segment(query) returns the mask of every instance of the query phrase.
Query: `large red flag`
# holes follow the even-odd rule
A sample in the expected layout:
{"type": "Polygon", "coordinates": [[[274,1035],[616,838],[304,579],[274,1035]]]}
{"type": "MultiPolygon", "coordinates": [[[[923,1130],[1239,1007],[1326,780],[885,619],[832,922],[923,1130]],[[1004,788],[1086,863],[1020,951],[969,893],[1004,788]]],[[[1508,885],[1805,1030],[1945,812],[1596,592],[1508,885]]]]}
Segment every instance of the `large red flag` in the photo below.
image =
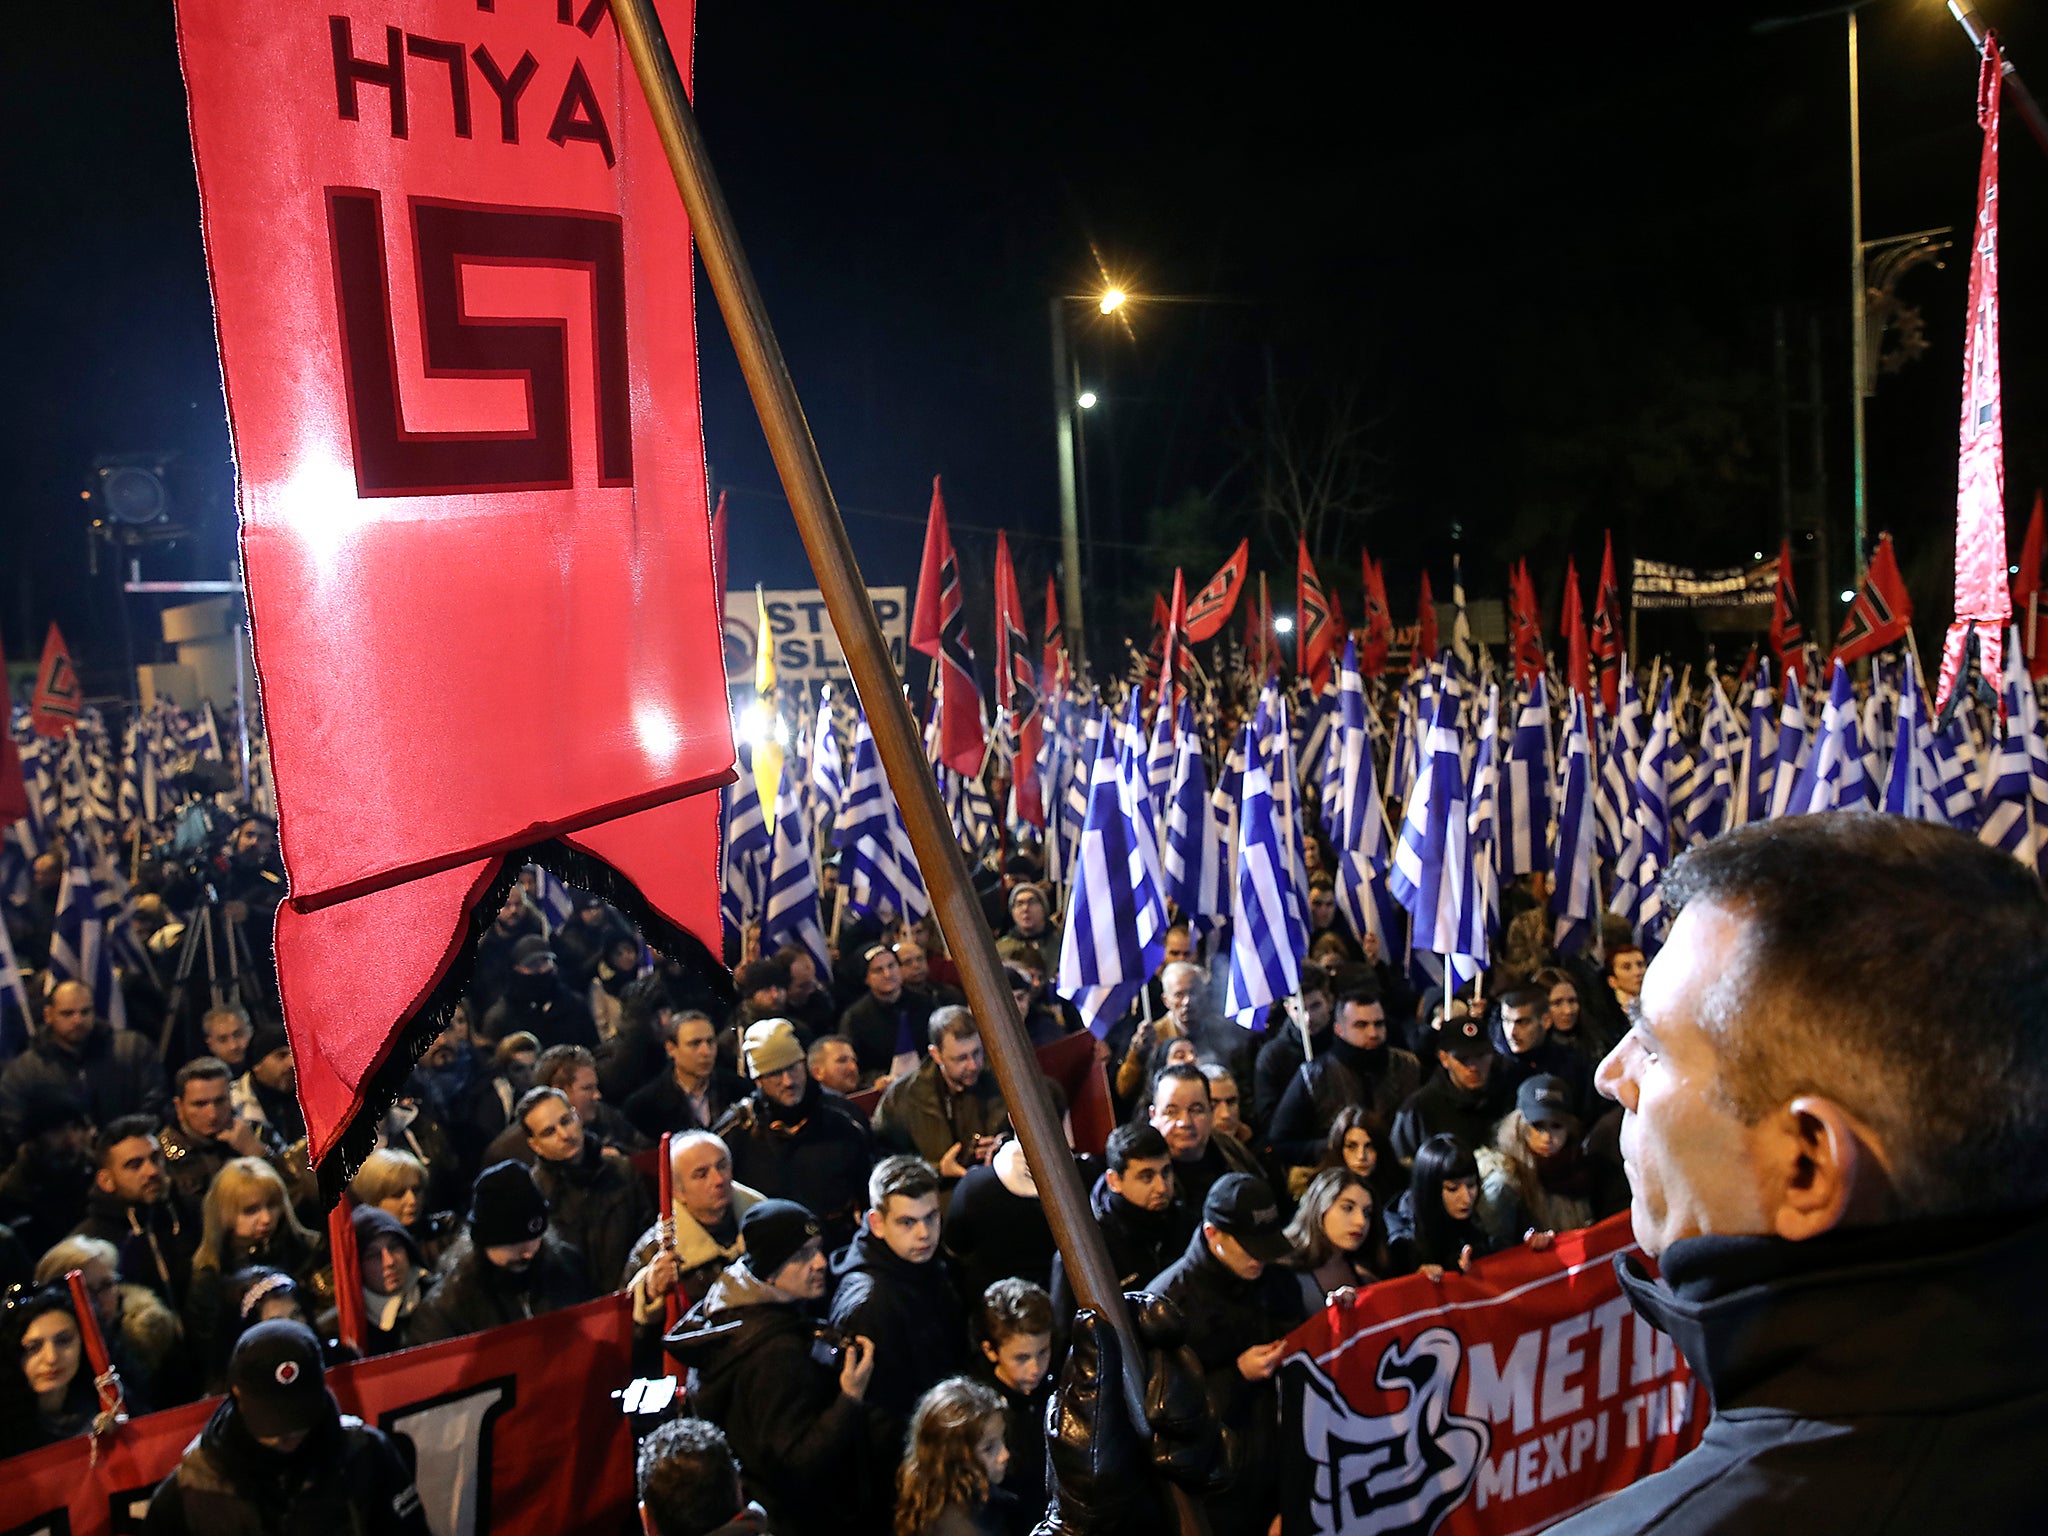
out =
{"type": "Polygon", "coordinates": [[[1049,690],[1063,689],[1072,678],[1058,608],[1056,578],[1049,573],[1046,580],[1044,616],[1044,642],[1041,661],[1044,685],[1049,690]]]}
{"type": "Polygon", "coordinates": [[[1038,675],[1029,657],[1028,635],[1006,533],[998,530],[995,572],[996,597],[997,685],[1016,728],[1017,756],[1012,773],[1019,815],[1034,826],[1044,827],[1045,819],[1035,761],[1042,732],[1038,675]]]}
{"type": "Polygon", "coordinates": [[[1910,599],[1899,571],[1889,534],[1882,534],[1868,567],[1864,583],[1851,605],[1836,640],[1833,661],[1849,663],[1904,640],[1913,616],[1910,599]]]}
{"type": "Polygon", "coordinates": [[[1206,585],[1189,600],[1187,606],[1186,639],[1197,644],[1211,639],[1230,618],[1247,577],[1249,541],[1247,537],[1206,585]]]}
{"type": "Polygon", "coordinates": [[[2044,551],[2044,507],[2042,491],[2036,491],[2018,562],[2019,570],[2012,587],[2013,612],[2032,677],[2037,679],[2048,675],[2048,646],[2041,645],[2041,592],[2044,551]]]}
{"type": "MultiPolygon", "coordinates": [[[[177,20],[237,475],[243,561],[290,888],[274,937],[280,987],[315,1159],[346,1143],[323,1177],[366,1152],[381,1104],[466,979],[457,964],[474,913],[534,854],[623,903],[656,945],[717,974],[717,788],[734,772],[697,395],[690,232],[654,125],[606,8],[407,0],[400,24],[306,0],[178,0],[177,20]]],[[[690,0],[659,0],[669,38],[686,51],[693,22],[690,0]]]]}
{"type": "Polygon", "coordinates": [[[966,630],[964,607],[956,554],[950,538],[939,478],[935,476],[909,642],[912,648],[939,660],[939,762],[959,773],[973,775],[979,773],[986,751],[978,683],[966,630]]]}
{"type": "Polygon", "coordinates": [[[1183,571],[1176,567],[1169,605],[1161,689],[1157,707],[1171,712],[1183,692],[1182,677],[1187,650],[1186,629],[1186,600],[1183,571]]]}
{"type": "Polygon", "coordinates": [[[1610,529],[1605,535],[1602,562],[1589,642],[1589,654],[1596,677],[1601,705],[1610,718],[1617,712],[1621,660],[1623,647],[1621,603],[1615,569],[1610,529]]]}
{"type": "Polygon", "coordinates": [[[1364,605],[1363,628],[1359,649],[1359,663],[1362,676],[1377,677],[1384,671],[1393,642],[1393,624],[1387,600],[1382,569],[1368,554],[1362,554],[1363,599],[1364,605]]]}
{"type": "Polygon", "coordinates": [[[1312,563],[1303,537],[1298,544],[1296,634],[1297,672],[1320,688],[1329,675],[1329,659],[1336,645],[1338,632],[1332,607],[1312,563]]]}
{"type": "Polygon", "coordinates": [[[1799,614],[1798,596],[1793,575],[1790,544],[1788,539],[1781,544],[1772,618],[1769,626],[1768,639],[1782,676],[1793,676],[1804,689],[1808,683],[1805,653],[1806,635],[1799,614]]]}
{"type": "Polygon", "coordinates": [[[1936,708],[1944,707],[1961,671],[1969,633],[1976,633],[1982,676],[1999,690],[2005,627],[2012,615],[2003,509],[2004,492],[1997,266],[1998,212],[1998,133],[2002,54],[1995,34],[1984,39],[1977,117],[1984,132],[1968,294],[1969,331],[1966,346],[1959,451],[1954,617],[1944,640],[1936,708]]]}
{"type": "Polygon", "coordinates": [[[1426,570],[1421,575],[1418,603],[1418,623],[1410,667],[1411,672],[1425,670],[1435,658],[1439,649],[1438,623],[1430,578],[1426,570]]]}
{"type": "Polygon", "coordinates": [[[1561,623],[1566,644],[1568,686],[1591,705],[1590,659],[1579,580],[1574,560],[1568,556],[1562,607],[1561,623]]]}
{"type": "Polygon", "coordinates": [[[82,688],[66,643],[54,620],[49,627],[31,700],[31,722],[35,733],[48,737],[63,737],[76,726],[83,709],[82,688]]]}
{"type": "Polygon", "coordinates": [[[1511,594],[1514,617],[1514,670],[1517,683],[1527,684],[1542,676],[1547,666],[1536,594],[1525,561],[1518,563],[1511,575],[1511,594]]]}

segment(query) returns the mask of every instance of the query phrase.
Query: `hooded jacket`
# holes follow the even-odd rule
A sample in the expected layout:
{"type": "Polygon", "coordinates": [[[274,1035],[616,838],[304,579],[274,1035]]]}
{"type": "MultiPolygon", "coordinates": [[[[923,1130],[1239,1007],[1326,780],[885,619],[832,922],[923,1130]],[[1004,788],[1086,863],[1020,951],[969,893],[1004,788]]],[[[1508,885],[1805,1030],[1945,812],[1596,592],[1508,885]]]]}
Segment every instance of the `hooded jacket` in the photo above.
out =
{"type": "Polygon", "coordinates": [[[1434,1134],[1447,1133],[1457,1138],[1467,1149],[1474,1152],[1490,1143],[1499,1121],[1515,1107],[1515,1091],[1504,1072],[1492,1069],[1483,1085],[1474,1091],[1457,1087],[1441,1070],[1403,1103],[1395,1119],[1390,1136],[1391,1149],[1405,1163],[1411,1163],[1421,1143],[1434,1134]]]}
{"type": "Polygon", "coordinates": [[[95,1186],[87,1201],[86,1214],[73,1233],[112,1242],[120,1255],[119,1270],[124,1279],[150,1288],[172,1311],[182,1313],[190,1285],[191,1261],[202,1231],[198,1217],[184,1211],[172,1194],[152,1205],[138,1206],[95,1186]]]}
{"type": "Polygon", "coordinates": [[[785,1109],[756,1090],[734,1107],[715,1128],[731,1152],[733,1178],[768,1196],[796,1201],[818,1216],[827,1251],[843,1246],[852,1238],[866,1203],[867,1175],[875,1159],[872,1134],[842,1099],[810,1080],[799,1104],[785,1109]]]}
{"type": "Polygon", "coordinates": [[[888,1476],[901,1447],[889,1448],[880,1415],[839,1390],[837,1362],[814,1342],[814,1326],[799,1300],[755,1278],[743,1263],[728,1267],[668,1340],[669,1352],[689,1369],[691,1410],[721,1427],[740,1465],[745,1493],[767,1512],[770,1527],[781,1536],[842,1531],[888,1505],[888,1476]]]}
{"type": "Polygon", "coordinates": [[[875,1345],[875,1366],[866,1401],[901,1424],[906,1422],[924,1391],[967,1367],[966,1314],[940,1255],[918,1265],[898,1257],[882,1239],[864,1227],[832,1263],[835,1288],[830,1316],[833,1325],[848,1333],[869,1337],[875,1345]]]}
{"type": "MultiPolygon", "coordinates": [[[[1108,1248],[1112,1270],[1116,1273],[1120,1291],[1138,1290],[1148,1278],[1162,1272],[1182,1254],[1198,1222],[1198,1213],[1177,1198],[1160,1212],[1145,1211],[1108,1187],[1106,1172],[1098,1177],[1091,1189],[1090,1204],[1108,1248]]],[[[1050,1291],[1053,1303],[1056,1338],[1064,1340],[1077,1304],[1061,1255],[1054,1253],[1050,1291]]]]}
{"type": "Polygon", "coordinates": [[[2015,1228],[2010,1217],[1897,1224],[1840,1231],[1795,1244],[1775,1237],[1704,1237],[1674,1242],[1662,1258],[1663,1278],[1652,1281],[1632,1259],[1616,1261],[1625,1293],[1639,1316],[1672,1337],[1712,1399],[1713,1416],[1698,1446],[1672,1466],[1551,1530],[1555,1536],[1961,1531],[1977,1536],[2018,1536],[2048,1529],[2048,1493],[2039,1472],[2048,1461],[2048,1312],[2040,1305],[2040,1277],[2048,1271],[2048,1219],[2036,1212],[2015,1228]]]}
{"type": "Polygon", "coordinates": [[[144,1536],[369,1536],[427,1536],[429,1529],[410,1466],[392,1438],[335,1409],[294,1453],[282,1457],[259,1446],[243,1425],[232,1397],[221,1403],[171,1474],[157,1488],[142,1526],[144,1536]]]}
{"type": "Polygon", "coordinates": [[[532,1167],[535,1180],[550,1207],[550,1227],[564,1242],[580,1251],[591,1295],[597,1295],[616,1287],[620,1271],[639,1234],[656,1218],[655,1201],[641,1175],[626,1161],[605,1156],[596,1138],[587,1136],[577,1157],[557,1163],[537,1158],[532,1167]]]}

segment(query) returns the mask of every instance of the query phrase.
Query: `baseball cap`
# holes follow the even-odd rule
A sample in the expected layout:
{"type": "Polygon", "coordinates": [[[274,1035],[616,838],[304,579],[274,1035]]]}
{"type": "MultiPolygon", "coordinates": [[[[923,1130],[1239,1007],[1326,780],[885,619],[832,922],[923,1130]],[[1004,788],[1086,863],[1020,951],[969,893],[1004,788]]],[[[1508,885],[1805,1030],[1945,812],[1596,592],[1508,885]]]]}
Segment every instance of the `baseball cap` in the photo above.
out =
{"type": "Polygon", "coordinates": [[[537,934],[529,934],[520,938],[513,947],[510,960],[516,969],[545,959],[552,963],[554,958],[553,953],[546,939],[537,934]]]}
{"type": "Polygon", "coordinates": [[[237,1412],[252,1436],[260,1439],[310,1431],[338,1411],[324,1381],[324,1370],[317,1338],[303,1323],[283,1318],[257,1323],[239,1337],[228,1363],[228,1382],[234,1393],[237,1412]]]}
{"type": "Polygon", "coordinates": [[[1287,1257],[1292,1250],[1276,1197],[1266,1181],[1248,1174],[1230,1173],[1214,1182],[1204,1202],[1203,1221],[1238,1241],[1252,1257],[1268,1263],[1287,1257]]]}
{"type": "Polygon", "coordinates": [[[1432,1030],[1435,1049],[1448,1052],[1462,1060],[1474,1061],[1489,1057],[1495,1054],[1482,1019],[1467,1016],[1450,1018],[1439,1022],[1432,1030]]]}
{"type": "Polygon", "coordinates": [[[1568,1088],[1563,1080],[1553,1075],[1538,1074],[1524,1081],[1517,1092],[1517,1109],[1523,1119],[1533,1125],[1575,1118],[1568,1088]]]}

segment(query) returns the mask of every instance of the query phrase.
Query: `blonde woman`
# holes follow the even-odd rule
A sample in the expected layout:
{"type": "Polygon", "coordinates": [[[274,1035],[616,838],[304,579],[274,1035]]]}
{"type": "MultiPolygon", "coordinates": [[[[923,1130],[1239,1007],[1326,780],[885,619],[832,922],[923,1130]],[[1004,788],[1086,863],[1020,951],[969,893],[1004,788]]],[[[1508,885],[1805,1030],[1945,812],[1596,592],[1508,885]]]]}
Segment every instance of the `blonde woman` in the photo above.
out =
{"type": "Polygon", "coordinates": [[[202,1207],[202,1236],[194,1258],[185,1309],[186,1332],[203,1373],[210,1376],[225,1367],[226,1349],[235,1332],[230,1311],[228,1276],[253,1265],[280,1270],[324,1302],[331,1294],[331,1274],[325,1268],[325,1241],[301,1224],[292,1209],[286,1185],[274,1169],[262,1159],[243,1157],[225,1163],[208,1188],[202,1207]]]}
{"type": "Polygon", "coordinates": [[[350,1184],[350,1194],[358,1205],[374,1206],[392,1215],[412,1238],[419,1251],[419,1266],[431,1275],[460,1232],[460,1217],[452,1211],[429,1212],[426,1201],[427,1173],[425,1165],[409,1151],[386,1148],[371,1152],[350,1184]]]}

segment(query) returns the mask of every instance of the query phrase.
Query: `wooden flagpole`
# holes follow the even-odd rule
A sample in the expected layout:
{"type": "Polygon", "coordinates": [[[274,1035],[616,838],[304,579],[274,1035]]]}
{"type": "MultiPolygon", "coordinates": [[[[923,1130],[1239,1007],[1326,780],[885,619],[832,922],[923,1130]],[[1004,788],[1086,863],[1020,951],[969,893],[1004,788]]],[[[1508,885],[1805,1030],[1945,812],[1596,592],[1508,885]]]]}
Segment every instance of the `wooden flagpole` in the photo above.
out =
{"type": "MultiPolygon", "coordinates": [[[[1021,1021],[898,679],[816,446],[651,0],[611,0],[612,13],[640,81],[796,522],[926,884],[1077,1298],[1103,1316],[1123,1344],[1126,1396],[1137,1426],[1145,1426],[1142,1360],[1114,1269],[1021,1021]]],[[[1183,1531],[1207,1530],[1199,1510],[1177,1485],[1172,1485],[1183,1531]]]]}

